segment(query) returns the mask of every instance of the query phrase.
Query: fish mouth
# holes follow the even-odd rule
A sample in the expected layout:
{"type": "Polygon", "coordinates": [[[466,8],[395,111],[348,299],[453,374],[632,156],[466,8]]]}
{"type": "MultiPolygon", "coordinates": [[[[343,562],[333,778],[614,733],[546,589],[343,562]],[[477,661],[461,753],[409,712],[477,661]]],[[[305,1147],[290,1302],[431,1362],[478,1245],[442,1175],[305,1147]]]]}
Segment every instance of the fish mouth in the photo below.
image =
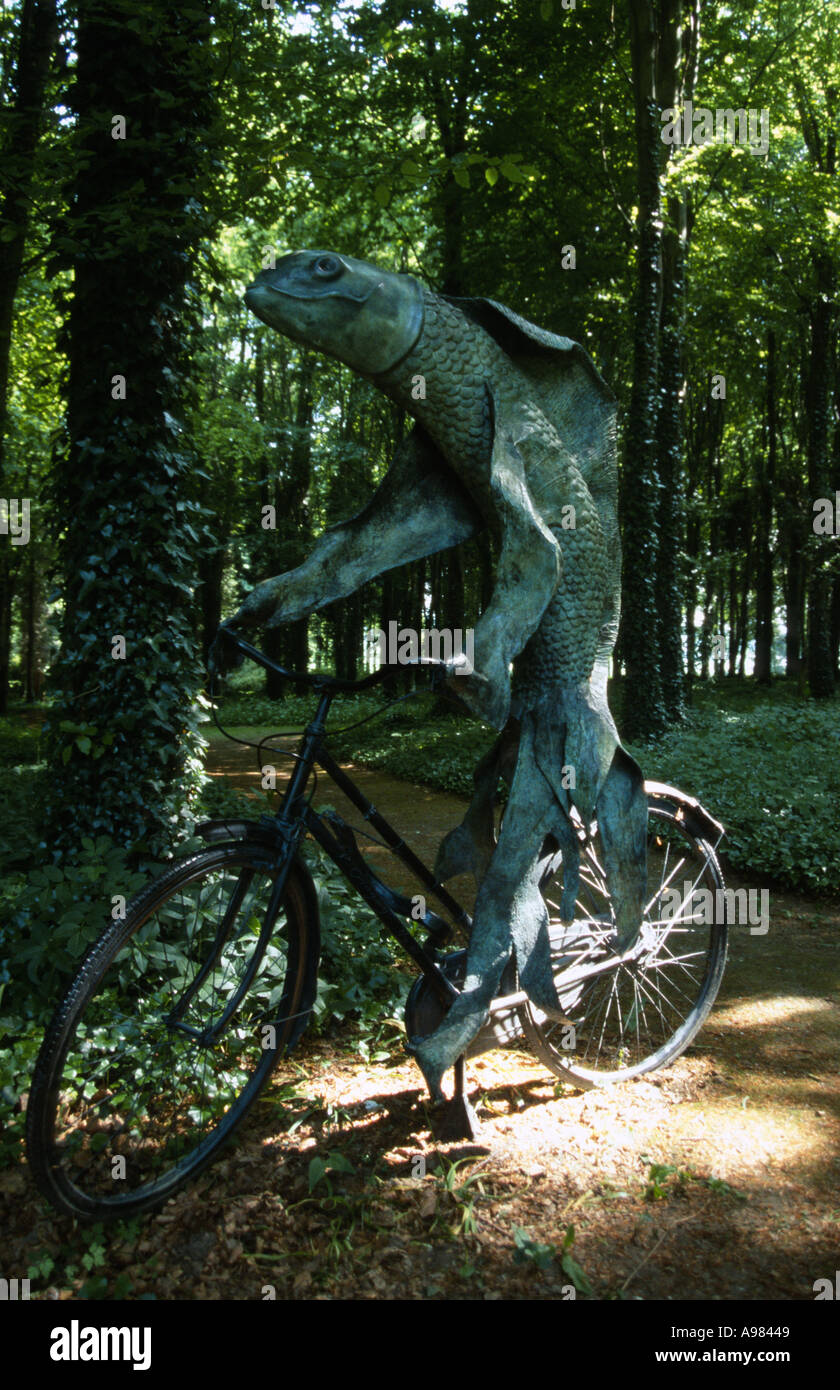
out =
{"type": "Polygon", "coordinates": [[[245,290],[244,301],[247,307],[262,321],[271,324],[268,315],[271,303],[270,293],[265,285],[255,281],[245,290]]]}
{"type": "Polygon", "coordinates": [[[272,294],[298,300],[309,301],[331,298],[343,299],[360,305],[366,303],[376,292],[384,287],[384,280],[374,283],[362,293],[354,294],[340,288],[331,289],[326,287],[318,290],[288,288],[280,284],[256,280],[247,289],[244,297],[246,305],[259,314],[258,304],[272,294]]]}

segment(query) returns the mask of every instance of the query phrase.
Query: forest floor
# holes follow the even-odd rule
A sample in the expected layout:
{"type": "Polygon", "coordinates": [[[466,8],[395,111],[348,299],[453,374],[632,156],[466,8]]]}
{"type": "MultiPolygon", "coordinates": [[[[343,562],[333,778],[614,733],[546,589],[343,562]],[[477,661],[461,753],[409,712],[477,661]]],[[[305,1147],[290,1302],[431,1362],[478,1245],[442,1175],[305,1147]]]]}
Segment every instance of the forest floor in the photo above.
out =
{"type": "MultiPolygon", "coordinates": [[[[358,1061],[353,1038],[307,1038],[279,1068],[234,1148],[164,1209],[97,1257],[97,1273],[129,1298],[188,1299],[334,1298],[749,1300],[813,1300],[815,1280],[832,1278],[840,1263],[840,967],[837,950],[840,906],[776,890],[770,885],[770,931],[761,937],[736,928],[718,1004],[693,1045],[670,1068],[608,1089],[581,1093],[552,1076],[527,1051],[508,1048],[469,1061],[467,1078],[482,1130],[476,1143],[436,1143],[419,1072],[410,1059],[358,1061]],[[310,1191],[311,1160],[333,1156],[345,1171],[328,1169],[310,1191]]],[[[360,767],[353,777],[422,856],[431,860],[442,834],[461,817],[464,801],[360,767]]],[[[3,1242],[18,1268],[45,1252],[57,1259],[71,1225],[48,1214],[22,1167],[0,1175],[9,1218],[3,1242]]],[[[243,786],[257,786],[247,752],[212,745],[209,768],[243,786]]],[[[32,1296],[74,1297],[67,1283],[32,1296]]],[[[340,794],[322,784],[321,797],[343,810],[340,794]]]]}

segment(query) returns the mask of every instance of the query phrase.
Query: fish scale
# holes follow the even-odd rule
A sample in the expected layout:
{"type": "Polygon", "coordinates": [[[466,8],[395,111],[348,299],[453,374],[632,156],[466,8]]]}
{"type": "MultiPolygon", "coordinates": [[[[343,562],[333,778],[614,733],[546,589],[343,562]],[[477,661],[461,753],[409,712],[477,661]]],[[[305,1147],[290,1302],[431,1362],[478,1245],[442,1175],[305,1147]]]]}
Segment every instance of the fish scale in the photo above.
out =
{"type": "Polygon", "coordinates": [[[591,674],[602,638],[601,623],[609,574],[606,541],[599,511],[582,475],[554,427],[533,397],[542,390],[538,371],[535,381],[512,365],[510,357],[484,329],[467,319],[457,307],[428,291],[424,291],[424,329],[412,350],[394,369],[376,378],[376,384],[418,420],[454,467],[498,535],[500,529],[497,505],[491,487],[492,420],[487,387],[493,391],[501,415],[513,410],[532,432],[522,448],[529,491],[560,547],[564,561],[561,581],[537,630],[515,663],[514,689],[521,705],[529,708],[552,687],[586,681],[591,674]],[[575,508],[575,528],[565,528],[552,522],[568,504],[575,508]],[[426,397],[416,400],[418,377],[422,379],[426,397]]]}

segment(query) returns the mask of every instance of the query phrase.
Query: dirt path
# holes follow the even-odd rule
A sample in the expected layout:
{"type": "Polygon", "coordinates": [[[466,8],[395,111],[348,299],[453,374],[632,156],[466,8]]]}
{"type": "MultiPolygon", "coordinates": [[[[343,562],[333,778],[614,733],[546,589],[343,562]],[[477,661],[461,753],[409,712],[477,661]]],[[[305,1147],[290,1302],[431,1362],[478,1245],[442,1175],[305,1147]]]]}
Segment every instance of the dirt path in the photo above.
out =
{"type": "MultiPolygon", "coordinates": [[[[469,1063],[470,1090],[482,1125],[479,1143],[436,1144],[418,1072],[396,1038],[389,1061],[359,1063],[351,1035],[337,1041],[305,1037],[299,1051],[282,1066],[235,1150],[129,1238],[108,1247],[100,1273],[108,1288],[121,1278],[122,1297],[259,1299],[272,1289],[278,1298],[549,1298],[587,1297],[656,1300],[749,1299],[812,1300],[814,1283],[840,1268],[839,908],[771,890],[769,933],[758,937],[735,929],[729,965],[713,1015],[693,1045],[671,1068],[608,1090],[582,1093],[558,1082],[524,1051],[495,1051],[469,1063]],[[346,1158],[354,1171],[325,1177],[309,1192],[310,1163],[331,1154],[346,1158]]],[[[429,861],[441,836],[459,817],[464,802],[366,769],[352,769],[361,787],[429,861]]],[[[11,1198],[9,1238],[21,1258],[45,1252],[60,1267],[71,1227],[46,1214],[22,1167],[2,1176],[3,1195],[11,1198]]],[[[248,755],[213,747],[210,766],[243,786],[257,786],[248,755]]],[[[54,1276],[53,1296],[72,1297],[81,1280],[54,1276]]],[[[319,795],[344,811],[336,794],[324,784],[319,795]]]]}

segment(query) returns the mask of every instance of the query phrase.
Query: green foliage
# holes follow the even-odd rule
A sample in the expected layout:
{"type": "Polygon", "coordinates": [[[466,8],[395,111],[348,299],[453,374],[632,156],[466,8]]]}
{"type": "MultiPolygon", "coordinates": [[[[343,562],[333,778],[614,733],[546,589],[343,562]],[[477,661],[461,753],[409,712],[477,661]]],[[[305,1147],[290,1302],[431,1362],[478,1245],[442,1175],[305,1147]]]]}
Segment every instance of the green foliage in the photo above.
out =
{"type": "MultiPolygon", "coordinates": [[[[835,793],[835,753],[838,743],[838,716],[834,707],[797,699],[784,689],[770,698],[754,691],[738,692],[729,687],[716,697],[724,703],[699,706],[657,742],[628,746],[649,779],[669,782],[697,797],[728,830],[721,850],[738,871],[766,876],[787,887],[830,893],[840,881],[840,806],[835,793]]],[[[425,705],[414,722],[401,728],[374,725],[338,740],[343,755],[412,782],[470,795],[474,766],[494,736],[475,722],[438,721],[425,705]]]]}
{"type": "MultiPolygon", "coordinates": [[[[543,1243],[532,1239],[524,1228],[514,1225],[514,1261],[518,1264],[531,1264],[543,1274],[551,1270],[558,1253],[556,1245],[552,1243],[543,1243]]],[[[575,1290],[588,1297],[593,1295],[593,1288],[586,1274],[571,1252],[574,1244],[575,1236],[574,1226],[569,1224],[564,1234],[560,1250],[560,1268],[571,1282],[575,1290]]]]}
{"type": "Polygon", "coordinates": [[[671,782],[696,796],[728,830],[722,848],[729,861],[741,872],[764,875],[786,886],[824,893],[835,892],[840,878],[840,806],[836,794],[836,751],[838,744],[837,710],[809,701],[782,703],[763,698],[748,709],[695,710],[686,725],[670,731],[658,744],[631,749],[648,777],[671,782]]]}
{"type": "Polygon", "coordinates": [[[427,719],[424,723],[414,723],[402,728],[385,727],[343,736],[336,741],[343,755],[355,761],[386,770],[395,777],[447,791],[471,795],[474,769],[479,759],[492,743],[495,735],[485,727],[473,721],[427,719]]]}
{"type": "MultiPolygon", "coordinates": [[[[317,704],[311,692],[300,695],[289,694],[281,700],[271,698],[261,693],[251,691],[231,694],[220,704],[218,713],[221,725],[226,729],[262,726],[267,732],[273,728],[302,728],[313,716],[317,704]]],[[[336,728],[366,718],[384,704],[381,692],[377,695],[339,696],[333,703],[330,714],[330,728],[336,728]]]]}
{"type": "Polygon", "coordinates": [[[686,1196],[689,1184],[693,1182],[702,1184],[718,1196],[730,1197],[737,1201],[745,1201],[746,1197],[721,1179],[701,1175],[694,1172],[691,1168],[683,1169],[671,1164],[650,1163],[644,1194],[645,1199],[649,1202],[658,1202],[675,1196],[679,1198],[686,1196]]]}
{"type": "Polygon", "coordinates": [[[435,1174],[435,1179],[438,1190],[438,1202],[435,1226],[445,1225],[451,1235],[475,1235],[478,1229],[477,1198],[484,1194],[483,1181],[488,1175],[484,1170],[473,1169],[465,1178],[461,1172],[465,1165],[472,1165],[475,1161],[470,1158],[450,1162],[441,1154],[435,1174]]]}
{"type": "Polygon", "coordinates": [[[40,760],[39,752],[41,744],[40,728],[26,725],[18,718],[1,718],[0,723],[0,765],[2,769],[35,764],[40,760]]]}
{"type": "Polygon", "coordinates": [[[12,1018],[1,1003],[2,1016],[0,1020],[0,1166],[17,1161],[25,1126],[25,1113],[20,1099],[28,1091],[31,1077],[43,1036],[43,1026],[34,1019],[12,1018]],[[11,1026],[14,1036],[10,1037],[8,1031],[11,1026]]]}
{"type": "Polygon", "coordinates": [[[11,768],[0,768],[0,801],[3,807],[3,819],[0,825],[0,900],[5,906],[7,902],[3,876],[14,868],[22,873],[41,855],[43,807],[50,775],[45,765],[23,766],[11,768]]]}
{"type": "MultiPolygon", "coordinates": [[[[113,894],[129,899],[147,880],[147,874],[130,862],[128,851],[105,836],[83,838],[75,859],[35,866],[19,882],[13,908],[0,923],[0,980],[4,981],[0,1004],[0,1032],[15,1032],[22,1016],[40,1015],[53,996],[59,979],[78,964],[88,946],[102,933],[111,915],[113,894]]],[[[3,880],[4,896],[9,886],[3,880]]]]}
{"type": "Polygon", "coordinates": [[[310,1194],[319,1184],[324,1183],[329,1197],[333,1196],[332,1187],[329,1180],[329,1173],[355,1174],[356,1170],[352,1163],[340,1153],[329,1153],[322,1156],[317,1156],[310,1161],[308,1172],[308,1183],[310,1194]]]}
{"type": "MultiPolygon", "coordinates": [[[[33,1283],[33,1293],[51,1287],[74,1299],[120,1301],[134,1297],[146,1301],[155,1301],[155,1294],[134,1294],[134,1279],[143,1269],[142,1262],[133,1261],[131,1272],[123,1269],[110,1286],[105,1275],[96,1273],[104,1267],[110,1250],[136,1250],[143,1218],[136,1218],[130,1221],[119,1220],[107,1226],[100,1222],[74,1228],[52,1254],[45,1250],[36,1250],[31,1258],[26,1275],[33,1283]]],[[[157,1257],[153,1256],[149,1262],[150,1268],[156,1263],[157,1257]]]]}
{"type": "Polygon", "coordinates": [[[361,1045],[370,1061],[383,1061],[392,1056],[400,1041],[399,1026],[394,1016],[400,1014],[411,982],[409,977],[397,970],[395,951],[382,937],[381,924],[318,846],[307,843],[303,852],[318,894],[322,939],[322,954],[314,1019],[315,1026],[322,1030],[329,1024],[342,1021],[351,1016],[358,1020],[361,1045]]]}
{"type": "Polygon", "coordinates": [[[653,1202],[659,1201],[676,1191],[680,1194],[684,1193],[687,1183],[691,1180],[688,1171],[678,1169],[674,1164],[651,1164],[649,1169],[645,1195],[646,1200],[653,1202]]]}
{"type": "Polygon", "coordinates": [[[513,1230],[515,1251],[514,1256],[514,1262],[518,1264],[530,1263],[542,1272],[546,1272],[551,1269],[556,1253],[556,1246],[552,1243],[543,1243],[533,1240],[525,1229],[514,1225],[513,1230]]]}

